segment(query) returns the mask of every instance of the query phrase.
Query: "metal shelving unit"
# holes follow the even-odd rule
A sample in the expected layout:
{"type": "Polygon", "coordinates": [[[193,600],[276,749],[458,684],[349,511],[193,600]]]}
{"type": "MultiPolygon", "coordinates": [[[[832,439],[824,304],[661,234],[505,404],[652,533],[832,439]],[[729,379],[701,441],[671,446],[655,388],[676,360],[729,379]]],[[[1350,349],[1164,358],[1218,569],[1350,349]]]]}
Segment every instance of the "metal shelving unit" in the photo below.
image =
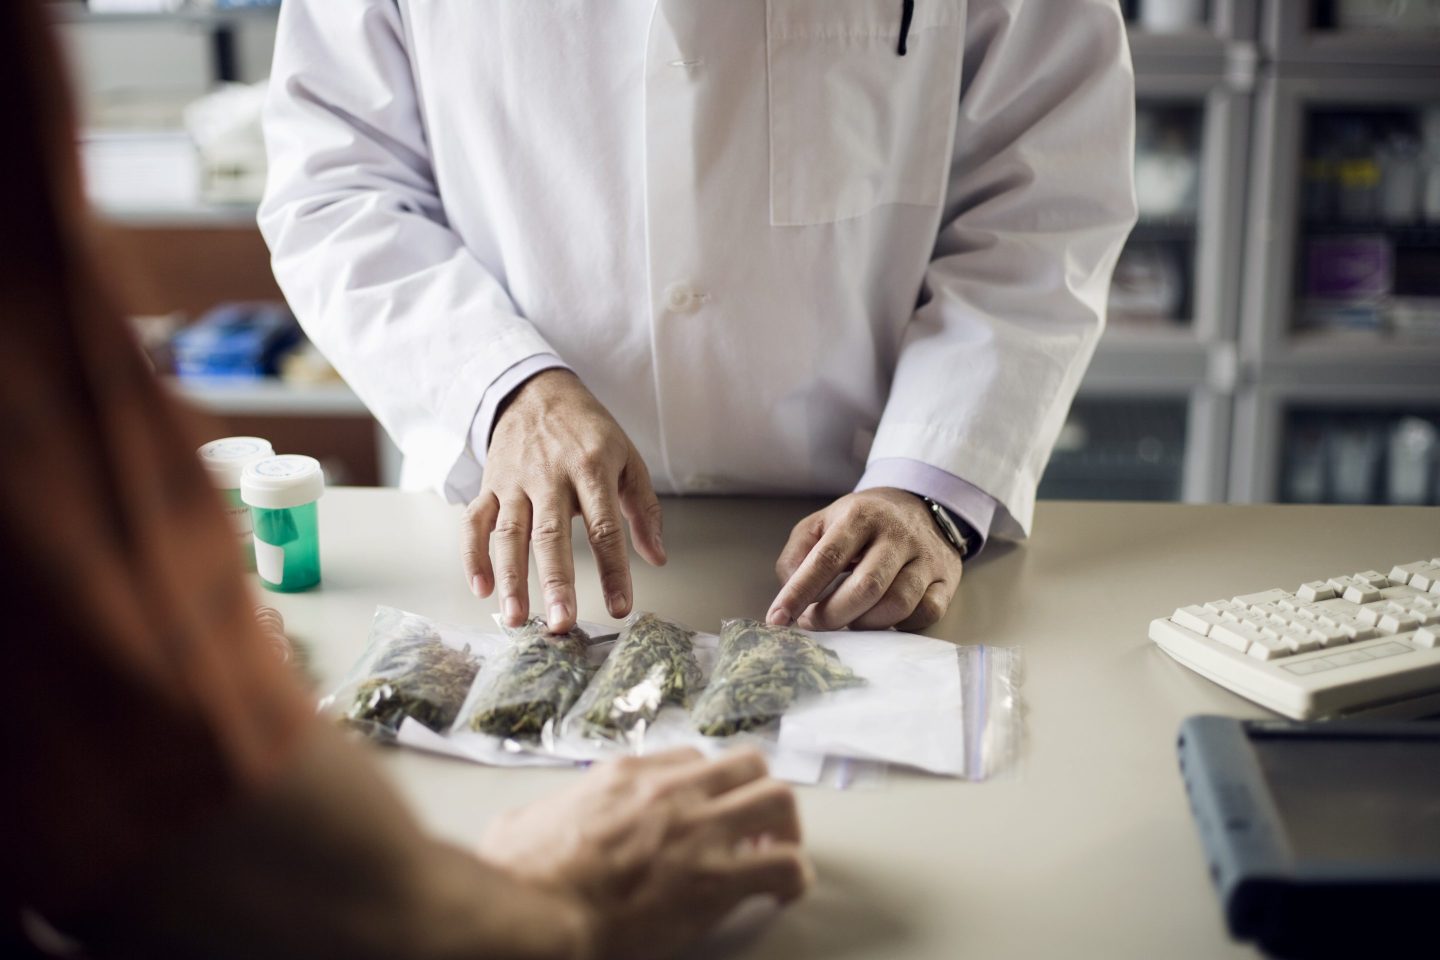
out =
{"type": "MultiPolygon", "coordinates": [[[[1297,409],[1347,411],[1440,408],[1440,340],[1398,337],[1379,330],[1307,329],[1297,324],[1302,237],[1395,232],[1393,226],[1302,224],[1301,209],[1307,126],[1312,113],[1413,109],[1423,104],[1440,104],[1440,33],[1316,30],[1315,3],[1269,0],[1261,10],[1260,37],[1271,57],[1262,67],[1255,100],[1255,139],[1249,177],[1252,188],[1246,214],[1239,351],[1240,382],[1236,394],[1229,497],[1238,502],[1264,502],[1282,498],[1282,469],[1290,412],[1297,409]]],[[[1435,228],[1405,228],[1411,233],[1435,228]]]]}

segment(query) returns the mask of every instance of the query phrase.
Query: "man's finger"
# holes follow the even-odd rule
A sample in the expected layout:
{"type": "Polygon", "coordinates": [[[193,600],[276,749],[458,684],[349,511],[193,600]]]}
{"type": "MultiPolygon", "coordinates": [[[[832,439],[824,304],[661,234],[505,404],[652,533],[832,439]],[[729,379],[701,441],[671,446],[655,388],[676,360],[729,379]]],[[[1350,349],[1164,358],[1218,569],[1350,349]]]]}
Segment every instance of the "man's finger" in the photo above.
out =
{"type": "Polygon", "coordinates": [[[767,894],[773,896],[782,903],[793,901],[803,895],[814,882],[814,869],[798,844],[778,843],[761,845],[740,851],[727,869],[732,885],[732,898],[737,902],[755,894],[767,894]]]}
{"type": "Polygon", "coordinates": [[[912,560],[901,569],[880,601],[854,619],[850,626],[856,630],[880,630],[887,629],[905,620],[915,612],[932,580],[929,570],[918,560],[912,560]]]}
{"type": "Polygon", "coordinates": [[[716,759],[676,772],[676,776],[683,781],[683,785],[697,789],[708,797],[716,797],[768,776],[767,764],[762,754],[753,749],[741,749],[728,752],[716,759]]]}
{"type": "Polygon", "coordinates": [[[463,566],[470,589],[477,597],[484,598],[489,596],[494,586],[494,575],[490,557],[490,536],[499,515],[499,503],[493,492],[482,490],[475,500],[471,502],[464,515],[464,537],[463,566]]]}
{"type": "Polygon", "coordinates": [[[531,539],[544,600],[547,625],[552,633],[565,633],[574,626],[576,612],[571,531],[573,513],[571,493],[552,486],[535,498],[531,539]]]}
{"type": "Polygon", "coordinates": [[[824,530],[824,511],[819,511],[800,521],[792,530],[789,537],[776,562],[776,574],[782,585],[792,577],[823,534],[824,530]]]}
{"type": "Polygon", "coordinates": [[[655,493],[648,469],[639,454],[633,451],[619,478],[619,496],[622,512],[630,524],[632,537],[637,551],[650,565],[659,566],[666,564],[667,555],[663,542],[663,510],[655,493]]]}
{"type": "Polygon", "coordinates": [[[899,629],[907,631],[918,631],[930,627],[944,615],[956,590],[956,585],[943,581],[937,581],[930,584],[912,614],[897,625],[899,629]]]}
{"type": "Polygon", "coordinates": [[[507,498],[500,503],[496,524],[491,537],[491,544],[497,587],[501,604],[502,618],[507,626],[516,627],[523,625],[529,614],[528,591],[528,549],[531,527],[531,503],[521,495],[507,498]]]}
{"type": "Polygon", "coordinates": [[[615,480],[597,474],[576,478],[575,487],[589,543],[596,562],[602,591],[609,614],[617,619],[630,612],[632,592],[628,553],[615,480]]]}
{"type": "Polygon", "coordinates": [[[706,803],[697,812],[697,817],[723,831],[727,839],[734,842],[762,837],[785,843],[800,843],[801,831],[798,808],[793,790],[779,781],[762,779],[744,785],[706,803]]]}
{"type": "Polygon", "coordinates": [[[835,524],[828,528],[778,594],[767,615],[767,623],[784,626],[794,622],[799,613],[817,599],[839,573],[845,570],[860,549],[869,532],[851,524],[835,524]]]}
{"type": "Polygon", "coordinates": [[[837,630],[843,628],[874,607],[884,599],[901,570],[911,558],[907,551],[903,553],[899,544],[881,539],[872,542],[853,571],[833,593],[822,599],[799,618],[799,626],[811,630],[837,630]]]}

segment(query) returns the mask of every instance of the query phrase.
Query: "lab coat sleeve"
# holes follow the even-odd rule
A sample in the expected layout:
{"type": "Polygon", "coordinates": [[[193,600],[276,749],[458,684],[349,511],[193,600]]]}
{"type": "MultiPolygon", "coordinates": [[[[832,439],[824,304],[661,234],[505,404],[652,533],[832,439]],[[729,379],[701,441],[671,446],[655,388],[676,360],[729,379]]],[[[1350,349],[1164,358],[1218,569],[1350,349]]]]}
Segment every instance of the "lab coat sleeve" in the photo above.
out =
{"type": "Polygon", "coordinates": [[[949,184],[933,260],[926,273],[919,306],[904,331],[889,397],[870,455],[871,462],[897,457],[922,461],[965,480],[999,501],[993,534],[1026,537],[1031,529],[1036,486],[1102,331],[1111,273],[1136,215],[1133,183],[1134,79],[1122,17],[1115,0],[971,0],[949,184]]]}
{"type": "Polygon", "coordinates": [[[516,309],[499,281],[476,259],[449,225],[436,185],[403,26],[394,0],[337,3],[332,0],[286,0],[281,12],[264,125],[270,171],[259,218],[278,281],[304,329],[386,428],[406,458],[405,485],[437,485],[449,500],[464,500],[478,487],[479,463],[467,443],[486,389],[522,360],[555,351],[516,309]]]}

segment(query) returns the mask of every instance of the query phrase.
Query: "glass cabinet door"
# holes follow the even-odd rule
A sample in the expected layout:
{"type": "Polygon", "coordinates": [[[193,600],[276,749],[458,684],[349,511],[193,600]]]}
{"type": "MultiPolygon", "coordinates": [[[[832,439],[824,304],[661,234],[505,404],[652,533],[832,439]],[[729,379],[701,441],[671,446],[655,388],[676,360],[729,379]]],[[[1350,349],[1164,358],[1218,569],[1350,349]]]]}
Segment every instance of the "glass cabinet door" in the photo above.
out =
{"type": "Polygon", "coordinates": [[[1287,502],[1412,505],[1440,505],[1440,406],[1426,408],[1380,407],[1357,410],[1295,406],[1286,411],[1280,486],[1281,498],[1287,502]]]}
{"type": "Polygon", "coordinates": [[[1140,219],[1117,263],[1109,299],[1109,320],[1116,332],[1131,330],[1170,330],[1190,327],[1193,319],[1198,225],[1202,176],[1203,102],[1142,101],[1137,110],[1135,176],[1140,219]]]}
{"type": "Polygon", "coordinates": [[[1305,119],[1297,250],[1296,305],[1291,319],[1296,333],[1366,331],[1378,337],[1416,339],[1440,343],[1440,99],[1428,104],[1312,105],[1305,119]]]}
{"type": "Polygon", "coordinates": [[[1187,436],[1187,401],[1183,398],[1080,398],[1075,402],[1041,482],[1038,496],[1050,499],[1135,500],[1178,500],[1182,498],[1187,436]]]}

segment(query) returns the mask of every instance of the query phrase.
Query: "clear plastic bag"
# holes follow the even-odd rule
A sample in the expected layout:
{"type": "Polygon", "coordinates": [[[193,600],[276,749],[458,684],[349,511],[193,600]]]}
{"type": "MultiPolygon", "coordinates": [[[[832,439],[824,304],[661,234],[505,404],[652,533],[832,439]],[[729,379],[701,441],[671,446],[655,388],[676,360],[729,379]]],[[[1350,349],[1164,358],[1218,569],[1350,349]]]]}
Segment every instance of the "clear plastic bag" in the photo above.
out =
{"type": "Polygon", "coordinates": [[[722,622],[717,665],[707,686],[696,702],[692,715],[695,727],[703,736],[722,737],[764,728],[781,719],[799,697],[864,685],[865,680],[841,662],[835,652],[820,645],[808,633],[789,627],[776,627],[745,618],[722,622]]]}
{"type": "Polygon", "coordinates": [[[565,634],[550,634],[544,621],[537,618],[511,633],[509,646],[486,663],[462,708],[454,730],[481,733],[508,741],[553,743],[557,723],[577,701],[594,671],[588,654],[589,636],[578,626],[565,634]]]}
{"type": "Polygon", "coordinates": [[[818,638],[869,683],[797,705],[782,720],[778,741],[781,748],[907,767],[949,777],[980,781],[1014,767],[1021,745],[1020,654],[1015,648],[960,645],[916,635],[888,631],[826,634],[818,638]]]}
{"type": "Polygon", "coordinates": [[[619,637],[562,725],[566,733],[639,748],[647,729],[653,725],[663,706],[670,705],[688,708],[703,684],[703,673],[696,654],[694,630],[651,614],[636,612],[626,619],[619,637]]]}
{"type": "Polygon", "coordinates": [[[393,741],[406,716],[439,733],[448,730],[455,720],[483,663],[473,636],[433,623],[425,618],[389,607],[378,607],[372,623],[368,647],[347,678],[336,691],[322,701],[321,708],[338,711],[345,722],[371,738],[393,741]]]}

